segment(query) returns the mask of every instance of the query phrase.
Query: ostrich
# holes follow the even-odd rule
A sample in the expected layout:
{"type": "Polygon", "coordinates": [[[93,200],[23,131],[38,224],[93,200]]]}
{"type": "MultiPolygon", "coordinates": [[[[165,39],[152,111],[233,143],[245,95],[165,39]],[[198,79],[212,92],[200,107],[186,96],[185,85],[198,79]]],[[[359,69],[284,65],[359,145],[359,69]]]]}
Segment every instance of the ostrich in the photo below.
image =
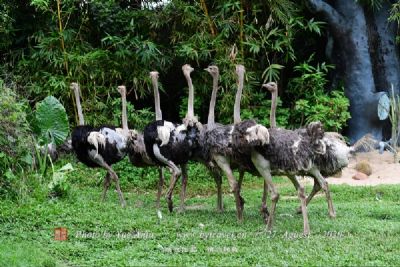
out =
{"type": "MultiPolygon", "coordinates": [[[[240,169],[242,176],[243,170],[249,170],[254,171],[254,166],[252,161],[242,153],[234,149],[236,141],[243,142],[243,146],[249,147],[268,143],[268,130],[264,127],[257,124],[252,120],[240,121],[240,102],[243,88],[244,74],[245,70],[243,65],[236,65],[236,73],[238,76],[238,88],[235,100],[234,115],[234,125],[216,126],[209,122],[208,128],[200,142],[203,153],[203,157],[208,160],[210,165],[218,166],[227,176],[231,189],[234,194],[235,200],[237,217],[239,221],[243,220],[242,214],[244,201],[240,194],[240,189],[238,183],[233,175],[232,167],[240,169]],[[235,138],[232,132],[239,132],[242,138],[235,138]]],[[[275,192],[275,188],[270,177],[264,172],[260,172],[273,192],[275,192]]],[[[216,88],[214,88],[210,108],[214,105],[216,96],[216,88]]],[[[211,117],[213,120],[213,115],[211,112],[211,117]]],[[[258,163],[255,159],[254,161],[258,163]]]]}
{"type": "Polygon", "coordinates": [[[79,161],[91,168],[101,167],[107,170],[107,173],[104,179],[104,188],[102,196],[102,200],[105,200],[107,190],[110,184],[111,179],[115,181],[117,190],[122,207],[126,207],[126,203],[120,188],[118,175],[113,170],[111,165],[122,160],[126,153],[127,143],[127,136],[124,136],[122,130],[107,126],[96,127],[85,125],[80,100],[80,90],[77,83],[71,83],[71,88],[74,92],[75,95],[79,121],[79,125],[74,128],[71,135],[72,137],[72,146],[79,161]]]}
{"type": "MultiPolygon", "coordinates": [[[[154,71],[150,72],[150,77],[152,81],[153,90],[154,94],[155,105],[156,121],[162,120],[162,113],[160,105],[160,97],[158,87],[158,82],[159,74],[157,71],[154,71]]],[[[182,176],[182,186],[180,198],[180,209],[184,211],[184,203],[186,191],[187,179],[187,168],[185,164],[181,164],[182,176]]],[[[162,192],[162,188],[164,183],[164,180],[163,169],[161,165],[159,168],[159,180],[157,196],[157,201],[156,201],[158,210],[160,207],[160,200],[162,192]]],[[[193,86],[190,79],[189,87],[190,86],[194,87],[193,86]]]]}
{"type": "MultiPolygon", "coordinates": [[[[291,180],[298,192],[299,197],[301,201],[301,210],[304,216],[306,212],[306,206],[312,198],[321,188],[324,190],[328,204],[329,214],[331,217],[335,217],[335,213],[327,182],[322,175],[332,174],[347,166],[349,154],[351,150],[337,135],[325,133],[320,122],[314,122],[309,124],[305,129],[289,130],[280,128],[276,128],[275,116],[276,106],[277,87],[276,83],[272,82],[262,85],[272,93],[272,101],[270,119],[271,119],[270,138],[270,144],[255,149],[269,162],[269,171],[276,175],[286,175],[291,180]],[[298,182],[295,175],[305,175],[312,176],[315,182],[313,189],[309,197],[305,200],[304,188],[298,182]]],[[[266,187],[264,187],[262,203],[262,207],[265,208],[266,192],[266,187]]],[[[308,235],[309,231],[308,222],[304,221],[304,233],[308,235]]],[[[306,221],[306,216],[302,218],[306,221]]]]}
{"type": "MultiPolygon", "coordinates": [[[[215,65],[211,65],[204,69],[204,70],[208,72],[212,77],[213,81],[212,92],[209,107],[209,111],[208,115],[207,124],[203,125],[203,129],[200,134],[199,143],[204,145],[204,138],[207,132],[213,130],[216,126],[220,127],[222,124],[215,124],[215,110],[216,100],[218,88],[219,74],[219,67],[215,65]]],[[[208,168],[215,180],[217,188],[217,209],[220,213],[223,211],[222,192],[222,177],[220,171],[207,161],[207,159],[202,153],[202,149],[200,149],[200,156],[196,157],[198,159],[208,168]]]]}
{"type": "Polygon", "coordinates": [[[198,147],[198,136],[202,128],[202,126],[194,115],[194,109],[193,105],[194,95],[194,90],[191,82],[190,73],[194,70],[190,65],[186,64],[182,68],[184,74],[189,84],[189,89],[188,110],[183,124],[176,124],[163,120],[157,120],[147,125],[144,130],[144,138],[145,150],[152,161],[158,165],[170,167],[171,173],[171,179],[169,188],[167,192],[167,201],[170,212],[173,210],[172,193],[178,177],[181,175],[182,171],[177,165],[186,164],[192,156],[198,147]]]}

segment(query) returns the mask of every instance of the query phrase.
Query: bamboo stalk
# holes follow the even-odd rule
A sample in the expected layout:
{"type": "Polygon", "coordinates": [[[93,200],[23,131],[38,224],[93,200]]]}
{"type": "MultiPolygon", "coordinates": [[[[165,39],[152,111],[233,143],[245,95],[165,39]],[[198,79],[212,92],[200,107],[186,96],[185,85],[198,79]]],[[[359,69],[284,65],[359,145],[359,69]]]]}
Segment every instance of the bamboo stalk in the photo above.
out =
{"type": "Polygon", "coordinates": [[[61,14],[61,0],[57,0],[57,11],[59,28],[60,40],[61,48],[63,53],[64,59],[64,64],[67,75],[69,74],[68,67],[68,62],[67,60],[65,46],[63,34],[63,30],[61,14]]]}
{"type": "Polygon", "coordinates": [[[210,16],[209,15],[207,6],[205,2],[205,0],[200,0],[200,3],[206,17],[209,25],[212,36],[215,37],[216,35],[216,28],[215,30],[214,25],[212,21],[210,16]]]}
{"type": "MultiPolygon", "coordinates": [[[[63,27],[61,13],[61,0],[57,0],[57,13],[59,30],[60,40],[60,44],[63,55],[64,61],[64,65],[67,77],[69,76],[69,69],[65,45],[63,34],[63,27]]],[[[76,109],[76,103],[74,97],[71,95],[73,105],[73,109],[75,117],[75,121],[78,121],[78,115],[76,109]]]]}
{"type": "Polygon", "coordinates": [[[244,59],[244,50],[243,46],[244,34],[243,27],[244,29],[244,17],[243,13],[244,13],[243,5],[243,1],[240,1],[241,5],[241,10],[239,11],[240,15],[240,33],[240,50],[243,61],[244,59]]]}

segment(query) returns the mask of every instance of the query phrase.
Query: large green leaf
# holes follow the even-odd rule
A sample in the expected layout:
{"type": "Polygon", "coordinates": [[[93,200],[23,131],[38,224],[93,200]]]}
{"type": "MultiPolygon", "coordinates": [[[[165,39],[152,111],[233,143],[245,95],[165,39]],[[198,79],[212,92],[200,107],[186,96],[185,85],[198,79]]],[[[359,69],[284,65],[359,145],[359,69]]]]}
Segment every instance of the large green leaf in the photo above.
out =
{"type": "Polygon", "coordinates": [[[48,96],[43,100],[36,105],[36,109],[35,116],[38,128],[40,129],[40,137],[46,141],[47,144],[51,142],[59,145],[63,143],[67,137],[69,132],[69,126],[67,114],[64,107],[56,98],[52,96],[48,96]]]}

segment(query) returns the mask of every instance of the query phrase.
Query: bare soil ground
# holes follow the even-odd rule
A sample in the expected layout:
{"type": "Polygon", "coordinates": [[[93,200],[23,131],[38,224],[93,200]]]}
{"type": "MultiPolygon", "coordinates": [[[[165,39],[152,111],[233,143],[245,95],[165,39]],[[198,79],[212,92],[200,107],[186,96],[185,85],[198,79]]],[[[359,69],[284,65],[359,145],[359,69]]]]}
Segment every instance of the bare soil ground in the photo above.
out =
{"type": "Polygon", "coordinates": [[[350,160],[350,164],[347,168],[343,169],[341,177],[328,177],[328,184],[347,184],[353,186],[358,186],[363,185],[372,186],[382,184],[400,184],[400,164],[394,162],[393,154],[386,151],[382,154],[379,154],[377,151],[375,151],[364,153],[359,153],[354,157],[350,160]],[[363,160],[368,161],[372,168],[372,174],[365,180],[355,180],[352,178],[356,173],[355,167],[356,163],[363,160]]]}

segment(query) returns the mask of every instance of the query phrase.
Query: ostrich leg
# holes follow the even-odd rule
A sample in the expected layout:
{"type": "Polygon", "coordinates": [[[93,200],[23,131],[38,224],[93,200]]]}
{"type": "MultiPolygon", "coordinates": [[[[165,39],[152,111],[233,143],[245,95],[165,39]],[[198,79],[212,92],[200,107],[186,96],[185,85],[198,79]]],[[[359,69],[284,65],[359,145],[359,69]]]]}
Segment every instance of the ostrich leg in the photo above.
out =
{"type": "Polygon", "coordinates": [[[228,161],[224,156],[218,155],[214,155],[214,159],[217,164],[224,172],[227,175],[228,179],[231,189],[234,194],[235,198],[237,217],[238,221],[241,222],[243,221],[243,215],[241,199],[240,193],[237,182],[230,167],[230,165],[228,161]]]}
{"type": "Polygon", "coordinates": [[[310,174],[316,179],[314,179],[315,181],[313,182],[318,182],[319,186],[324,190],[328,204],[329,215],[331,218],[335,218],[336,216],[332,201],[330,194],[330,190],[329,189],[328,184],[324,177],[323,177],[318,169],[314,167],[310,170],[310,174]]]}
{"type": "Polygon", "coordinates": [[[264,181],[263,185],[263,189],[262,202],[260,211],[263,216],[264,220],[267,221],[268,219],[269,214],[266,203],[268,190],[268,186],[266,182],[264,181]]]}
{"type": "MultiPolygon", "coordinates": [[[[242,170],[240,170],[239,173],[238,188],[239,192],[241,192],[241,188],[245,172],[242,170]]],[[[240,195],[239,194],[240,198],[241,206],[242,211],[244,208],[244,204],[245,202],[242,196],[240,195]]]]}
{"type": "MultiPolygon", "coordinates": [[[[312,190],[306,200],[306,206],[308,205],[311,200],[315,195],[315,194],[321,190],[321,187],[317,179],[315,177],[314,180],[314,184],[312,190]]],[[[301,207],[299,207],[297,211],[298,214],[299,212],[299,215],[302,211],[301,207]]]]}
{"type": "Polygon", "coordinates": [[[161,167],[158,168],[159,173],[159,177],[158,190],[157,194],[156,205],[157,209],[160,209],[160,200],[164,183],[164,175],[163,168],[161,167]]]}
{"type": "Polygon", "coordinates": [[[114,180],[116,184],[116,187],[119,197],[122,208],[126,206],[125,198],[124,200],[123,194],[120,188],[118,175],[114,172],[110,165],[107,164],[104,160],[100,154],[96,154],[98,155],[93,156],[93,160],[99,165],[104,168],[109,172],[109,176],[114,180]]]}
{"type": "Polygon", "coordinates": [[[153,151],[155,156],[158,160],[166,165],[171,168],[172,172],[170,184],[170,186],[167,193],[167,200],[169,211],[171,212],[173,211],[172,194],[174,188],[178,177],[181,175],[181,170],[171,161],[170,161],[163,156],[160,152],[159,148],[157,144],[153,144],[153,151]]]}
{"type": "Polygon", "coordinates": [[[104,179],[103,189],[102,200],[103,201],[105,201],[107,192],[110,185],[111,181],[110,173],[108,171],[104,179]]]}
{"type": "Polygon", "coordinates": [[[177,180],[177,179],[181,174],[181,172],[176,166],[174,167],[178,169],[177,170],[173,170],[172,172],[170,184],[169,188],[166,195],[169,211],[171,212],[173,211],[173,207],[172,196],[173,190],[175,187],[177,180]]]}
{"type": "Polygon", "coordinates": [[[306,204],[306,200],[304,188],[298,181],[296,177],[293,175],[288,175],[289,180],[290,179],[297,190],[298,191],[298,195],[301,205],[301,212],[303,216],[303,234],[305,235],[309,235],[310,231],[310,229],[308,219],[307,209],[306,204]]]}
{"type": "Polygon", "coordinates": [[[279,199],[279,194],[276,189],[272,181],[270,165],[269,161],[264,158],[263,156],[258,153],[254,151],[253,150],[251,157],[251,159],[259,173],[263,176],[264,180],[271,192],[271,198],[272,202],[271,207],[270,214],[268,217],[267,224],[267,228],[268,230],[272,230],[276,205],[279,199]]]}
{"type": "Polygon", "coordinates": [[[244,171],[240,170],[239,173],[238,187],[241,192],[241,188],[244,176],[244,171]]]}
{"type": "Polygon", "coordinates": [[[186,189],[188,178],[187,166],[186,164],[182,164],[181,166],[182,174],[182,186],[180,196],[180,211],[182,211],[182,213],[185,209],[185,203],[186,193],[186,189]]]}
{"type": "Polygon", "coordinates": [[[222,193],[222,177],[219,173],[215,171],[211,171],[213,177],[215,181],[217,188],[217,211],[219,212],[223,212],[223,208],[222,193]]]}

